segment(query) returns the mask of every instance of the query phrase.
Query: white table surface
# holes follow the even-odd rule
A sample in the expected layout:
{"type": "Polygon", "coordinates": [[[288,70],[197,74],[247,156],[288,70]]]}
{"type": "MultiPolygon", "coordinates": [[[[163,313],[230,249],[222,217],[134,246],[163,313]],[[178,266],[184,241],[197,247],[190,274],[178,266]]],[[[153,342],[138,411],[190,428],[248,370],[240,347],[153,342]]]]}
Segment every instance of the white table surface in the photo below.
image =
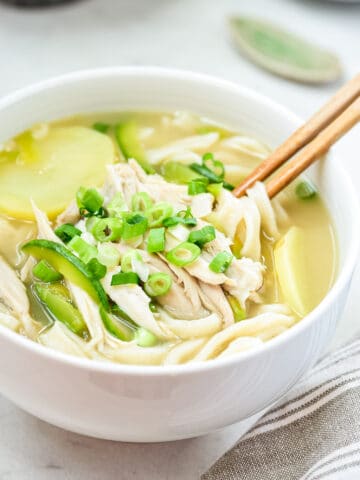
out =
{"type": "MultiPolygon", "coordinates": [[[[337,85],[314,87],[299,85],[271,76],[241,58],[230,45],[225,26],[225,18],[232,13],[246,13],[259,15],[285,25],[338,52],[342,60],[346,79],[360,70],[360,5],[349,5],[307,0],[254,0],[250,2],[235,0],[85,0],[62,7],[27,11],[0,5],[0,95],[44,78],[73,70],[102,66],[136,64],[171,66],[215,74],[256,89],[307,117],[336,89],[337,85]]],[[[205,437],[163,444],[130,444],[101,441],[76,435],[48,425],[21,411],[4,398],[0,397],[0,480],[52,479],[57,480],[108,480],[112,479],[157,480],[194,480],[236,441],[244,427],[235,425],[205,437]]],[[[360,131],[358,127],[335,147],[356,184],[360,188],[360,131]]],[[[360,267],[355,275],[349,302],[339,327],[336,343],[349,339],[357,329],[360,310],[359,282],[360,267]]]]}

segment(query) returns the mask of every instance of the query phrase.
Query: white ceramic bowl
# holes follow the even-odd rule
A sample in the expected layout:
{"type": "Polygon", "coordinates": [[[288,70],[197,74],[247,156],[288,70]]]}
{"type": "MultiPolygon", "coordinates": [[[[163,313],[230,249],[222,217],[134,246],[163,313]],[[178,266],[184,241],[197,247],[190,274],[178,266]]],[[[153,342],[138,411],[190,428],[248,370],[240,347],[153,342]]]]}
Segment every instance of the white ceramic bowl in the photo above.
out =
{"type": "MultiPolygon", "coordinates": [[[[0,326],[0,391],[20,407],[44,420],[72,431],[102,438],[127,441],[165,441],[201,435],[250,416],[268,406],[284,394],[317,359],[333,335],[345,302],[357,256],[359,240],[359,210],[354,190],[336,158],[329,155],[327,160],[311,168],[308,174],[318,186],[332,214],[338,235],[340,262],[337,280],[329,293],[317,308],[293,328],[267,343],[263,349],[194,365],[147,367],[129,366],[78,359],[45,348],[0,326]]],[[[22,90],[0,101],[0,142],[37,122],[55,119],[82,112],[99,112],[129,110],[187,110],[201,114],[256,137],[274,147],[284,140],[300,123],[300,119],[284,108],[254,92],[219,79],[188,72],[150,68],[112,68],[70,74],[22,90]]]]}

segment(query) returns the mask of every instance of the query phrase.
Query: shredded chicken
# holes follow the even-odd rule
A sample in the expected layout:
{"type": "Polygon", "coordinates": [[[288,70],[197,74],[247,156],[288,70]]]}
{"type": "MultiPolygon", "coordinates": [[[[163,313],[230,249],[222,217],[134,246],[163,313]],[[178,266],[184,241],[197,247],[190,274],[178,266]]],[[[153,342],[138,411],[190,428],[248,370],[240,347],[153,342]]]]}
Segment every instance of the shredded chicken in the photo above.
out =
{"type": "Polygon", "coordinates": [[[102,281],[105,290],[112,300],[121,307],[124,312],[131,318],[135,320],[139,325],[144,327],[162,339],[166,336],[158,324],[154,316],[149,307],[150,299],[139,285],[127,285],[111,286],[111,279],[114,273],[114,272],[109,271],[102,281]]]}
{"type": "Polygon", "coordinates": [[[176,267],[175,265],[169,264],[163,256],[160,258],[156,256],[143,254],[143,257],[150,266],[151,273],[161,272],[168,273],[172,278],[173,282],[170,291],[166,294],[158,298],[158,303],[173,316],[177,318],[188,319],[204,317],[208,313],[203,307],[198,292],[198,287],[195,280],[183,269],[176,267]]]}
{"type": "Polygon", "coordinates": [[[49,221],[45,213],[38,208],[34,202],[32,202],[32,206],[36,221],[38,230],[38,238],[45,239],[53,241],[58,242],[60,241],[56,234],[55,234],[49,221]]]}
{"type": "Polygon", "coordinates": [[[227,271],[227,276],[235,281],[231,284],[227,283],[224,287],[229,293],[239,300],[240,304],[244,307],[246,306],[246,301],[256,292],[260,289],[263,283],[263,277],[264,267],[261,263],[252,261],[251,259],[245,257],[240,259],[234,259],[227,271]]]}
{"type": "Polygon", "coordinates": [[[23,324],[26,335],[31,338],[35,338],[37,331],[34,322],[29,313],[30,306],[25,287],[15,272],[1,256],[0,258],[0,276],[1,280],[0,285],[0,301],[9,309],[9,313],[18,318],[21,322],[23,324]]]}
{"type": "Polygon", "coordinates": [[[223,321],[223,326],[228,326],[234,323],[234,316],[231,308],[225,296],[224,292],[221,287],[214,285],[210,285],[206,283],[199,283],[200,289],[200,293],[203,304],[207,307],[209,311],[216,312],[219,314],[223,321]]]}
{"type": "Polygon", "coordinates": [[[66,209],[57,217],[56,222],[56,227],[65,223],[69,223],[74,224],[78,222],[80,218],[79,209],[75,201],[72,201],[66,209]]]}
{"type": "Polygon", "coordinates": [[[96,346],[101,350],[104,344],[104,326],[99,313],[99,308],[86,292],[77,286],[70,283],[69,288],[73,298],[87,326],[91,336],[91,339],[87,346],[88,351],[96,346]]]}
{"type": "Polygon", "coordinates": [[[214,198],[211,194],[207,193],[202,193],[194,196],[191,204],[191,210],[193,215],[197,218],[201,219],[209,215],[212,211],[214,202],[214,198]]]}

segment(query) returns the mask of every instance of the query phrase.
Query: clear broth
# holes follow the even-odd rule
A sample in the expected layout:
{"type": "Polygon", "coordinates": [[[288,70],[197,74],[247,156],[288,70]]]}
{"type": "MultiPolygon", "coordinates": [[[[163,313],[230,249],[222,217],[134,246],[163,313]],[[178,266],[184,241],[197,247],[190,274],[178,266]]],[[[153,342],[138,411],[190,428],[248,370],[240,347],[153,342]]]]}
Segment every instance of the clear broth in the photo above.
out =
{"type": "MultiPolygon", "coordinates": [[[[320,196],[306,201],[299,199],[294,193],[294,186],[289,186],[288,191],[288,197],[286,205],[286,210],[290,218],[290,224],[301,227],[305,234],[305,245],[303,254],[308,276],[306,288],[311,292],[308,310],[313,309],[324,297],[333,283],[336,272],[337,262],[337,254],[336,237],[330,216],[320,196]]],[[[219,132],[222,139],[234,135],[235,133],[206,119],[181,113],[170,114],[141,112],[128,112],[87,115],[81,115],[53,123],[59,126],[86,126],[90,127],[96,122],[103,122],[111,124],[116,124],[130,118],[136,119],[141,127],[143,136],[142,140],[146,149],[157,148],[186,136],[199,134],[215,130],[219,132]],[[174,129],[174,119],[178,121],[178,126],[174,129]],[[188,118],[182,118],[182,115],[188,115],[188,118]]],[[[22,259],[19,247],[27,240],[37,235],[34,223],[0,216],[0,226],[2,237],[0,244],[0,253],[16,268],[21,267],[22,259]]],[[[263,252],[267,267],[262,292],[263,297],[266,302],[284,302],[276,277],[273,266],[273,244],[263,237],[263,252]]],[[[226,180],[236,185],[241,179],[238,173],[233,175],[229,173],[226,180]]],[[[120,161],[124,160],[119,149],[117,149],[120,161]]],[[[219,158],[226,164],[226,160],[219,158]]]]}

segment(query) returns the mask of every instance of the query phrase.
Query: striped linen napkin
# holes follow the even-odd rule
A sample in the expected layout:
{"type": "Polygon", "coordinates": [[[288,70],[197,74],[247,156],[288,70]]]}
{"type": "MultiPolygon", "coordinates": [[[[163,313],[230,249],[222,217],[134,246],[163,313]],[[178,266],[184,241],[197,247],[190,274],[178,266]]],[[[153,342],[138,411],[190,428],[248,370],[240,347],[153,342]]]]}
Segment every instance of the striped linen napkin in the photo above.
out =
{"type": "Polygon", "coordinates": [[[241,440],[212,466],[200,479],[205,480],[339,480],[360,479],[360,340],[356,340],[325,357],[273,408],[267,412],[241,440]]]}

